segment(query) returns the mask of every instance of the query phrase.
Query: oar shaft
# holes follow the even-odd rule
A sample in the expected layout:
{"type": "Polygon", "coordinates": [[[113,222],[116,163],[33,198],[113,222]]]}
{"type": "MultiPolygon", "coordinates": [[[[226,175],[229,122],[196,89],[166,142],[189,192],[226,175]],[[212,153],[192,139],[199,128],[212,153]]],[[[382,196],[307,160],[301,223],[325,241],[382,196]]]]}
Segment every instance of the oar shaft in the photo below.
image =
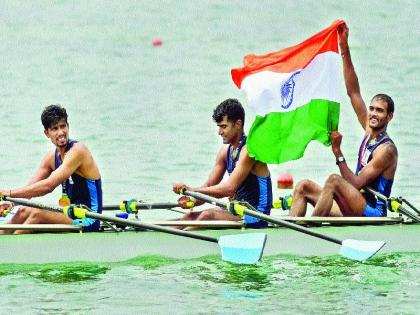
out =
{"type": "Polygon", "coordinates": [[[388,202],[388,197],[387,197],[384,195],[376,191],[369,187],[365,187],[366,189],[367,190],[375,196],[385,202],[388,202]]]}
{"type": "MultiPolygon", "coordinates": [[[[158,231],[181,236],[207,241],[211,242],[218,243],[218,239],[207,235],[198,234],[172,228],[136,221],[129,220],[115,217],[90,211],[86,211],[86,217],[110,222],[117,223],[127,226],[139,227],[140,228],[158,231]]],[[[14,198],[6,197],[5,195],[4,200],[12,202],[18,204],[31,207],[57,212],[64,212],[62,207],[46,205],[42,203],[38,203],[23,199],[14,198]]]]}
{"type": "MultiPolygon", "coordinates": [[[[172,203],[168,202],[164,203],[165,202],[159,203],[145,203],[140,202],[136,203],[136,209],[141,209],[145,210],[152,209],[165,209],[177,207],[179,206],[178,203],[172,203]]],[[[103,211],[116,210],[120,210],[120,205],[104,205],[102,209],[103,211]]]]}
{"type": "MultiPolygon", "coordinates": [[[[323,239],[337,244],[342,245],[342,240],[326,235],[318,233],[302,226],[282,220],[276,219],[272,217],[259,212],[248,209],[245,209],[244,212],[246,214],[260,219],[264,221],[283,226],[303,233],[323,239]]],[[[226,208],[228,204],[223,202],[218,199],[198,192],[184,191],[184,194],[190,196],[200,199],[220,207],[226,208]]]]}
{"type": "Polygon", "coordinates": [[[412,213],[408,210],[402,206],[400,206],[398,211],[403,214],[407,216],[408,217],[409,217],[414,221],[418,223],[420,223],[420,216],[416,215],[417,214],[412,213]]]}
{"type": "Polygon", "coordinates": [[[300,232],[313,236],[341,245],[342,245],[342,240],[323,234],[318,233],[312,230],[302,226],[286,221],[274,218],[268,215],[255,211],[249,209],[245,209],[244,212],[246,214],[274,224],[280,225],[300,232]]]}
{"type": "Polygon", "coordinates": [[[20,205],[37,208],[55,212],[63,212],[63,208],[56,206],[47,205],[42,203],[39,203],[31,201],[25,199],[15,198],[4,196],[4,200],[15,203],[20,205]]]}
{"type": "MultiPolygon", "coordinates": [[[[143,222],[134,221],[97,213],[88,211],[86,214],[86,217],[115,223],[119,223],[125,225],[162,232],[168,233],[176,235],[188,237],[196,239],[218,243],[218,239],[210,236],[192,233],[187,231],[179,230],[168,227],[151,224],[143,222]]],[[[176,222],[173,223],[176,224],[176,222]]]]}
{"type": "Polygon", "coordinates": [[[402,200],[413,210],[418,214],[420,215],[420,210],[415,207],[410,202],[404,198],[402,200]]]}

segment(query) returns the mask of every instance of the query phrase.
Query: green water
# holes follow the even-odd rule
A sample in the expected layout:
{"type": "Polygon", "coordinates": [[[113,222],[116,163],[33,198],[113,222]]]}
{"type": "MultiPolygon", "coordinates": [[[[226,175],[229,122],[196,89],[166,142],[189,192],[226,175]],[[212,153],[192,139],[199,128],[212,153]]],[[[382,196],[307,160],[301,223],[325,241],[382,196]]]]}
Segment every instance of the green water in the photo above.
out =
{"type": "MultiPolygon", "coordinates": [[[[0,62],[2,112],[0,160],[2,164],[0,188],[24,186],[51,145],[43,135],[39,117],[44,105],[59,102],[67,107],[72,137],[86,143],[100,165],[104,186],[104,202],[108,204],[135,197],[150,201],[176,200],[170,189],[174,182],[183,181],[193,186],[201,184],[208,175],[221,141],[211,117],[212,109],[225,98],[235,97],[243,101],[247,112],[247,129],[254,115],[230,79],[230,68],[241,66],[244,54],[270,52],[295,44],[327,26],[336,18],[343,18],[349,24],[352,53],[365,99],[382,92],[390,94],[396,103],[395,116],[388,129],[399,150],[399,161],[393,194],[402,195],[415,204],[420,205],[418,173],[420,154],[418,120],[420,110],[417,104],[420,45],[419,6],[417,1],[196,1],[2,1],[0,5],[0,62]],[[162,47],[152,47],[151,42],[156,36],[163,39],[162,47]]],[[[224,313],[240,314],[283,313],[376,313],[415,314],[419,306],[419,254],[384,254],[365,264],[351,263],[339,258],[328,258],[283,256],[269,257],[256,267],[235,267],[212,257],[199,260],[166,260],[161,257],[141,257],[134,261],[105,265],[100,264],[0,266],[0,313],[52,313],[67,314],[106,313],[180,313],[193,314],[224,313]]],[[[321,183],[333,172],[338,172],[331,150],[315,143],[310,145],[303,159],[270,167],[274,179],[280,171],[288,171],[298,180],[309,177],[321,183]]],[[[343,136],[343,152],[350,165],[355,165],[357,150],[362,134],[343,87],[340,126],[343,136]]],[[[58,190],[42,200],[55,203],[60,194],[58,190]]],[[[159,212],[158,217],[166,217],[166,212],[159,212]]]]}
{"type": "Polygon", "coordinates": [[[387,314],[416,314],[419,300],[420,257],[419,253],[393,254],[381,255],[365,263],[352,262],[338,256],[326,257],[272,256],[255,266],[234,265],[223,262],[216,255],[194,260],[178,260],[155,256],[144,256],[125,262],[109,264],[37,265],[0,265],[2,297],[0,307],[3,314],[17,310],[21,313],[58,313],[62,314],[107,313],[116,314],[145,312],[150,313],[203,314],[262,314],[293,314],[300,313],[323,314],[383,314],[385,309],[387,314]]]}

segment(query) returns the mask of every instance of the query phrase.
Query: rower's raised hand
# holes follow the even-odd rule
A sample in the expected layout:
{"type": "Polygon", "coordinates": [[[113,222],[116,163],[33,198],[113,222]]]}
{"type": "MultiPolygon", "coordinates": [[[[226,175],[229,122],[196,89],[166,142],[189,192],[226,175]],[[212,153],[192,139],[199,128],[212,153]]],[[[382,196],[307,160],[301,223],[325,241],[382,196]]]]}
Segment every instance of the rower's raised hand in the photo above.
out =
{"type": "Polygon", "coordinates": [[[345,53],[348,49],[348,42],[349,30],[348,26],[344,23],[339,26],[338,27],[337,32],[338,30],[338,40],[341,52],[341,53],[345,53]]]}
{"type": "Polygon", "coordinates": [[[332,150],[333,152],[336,156],[341,155],[341,145],[342,137],[341,133],[337,131],[333,131],[334,132],[331,132],[330,140],[331,138],[332,150]]]}

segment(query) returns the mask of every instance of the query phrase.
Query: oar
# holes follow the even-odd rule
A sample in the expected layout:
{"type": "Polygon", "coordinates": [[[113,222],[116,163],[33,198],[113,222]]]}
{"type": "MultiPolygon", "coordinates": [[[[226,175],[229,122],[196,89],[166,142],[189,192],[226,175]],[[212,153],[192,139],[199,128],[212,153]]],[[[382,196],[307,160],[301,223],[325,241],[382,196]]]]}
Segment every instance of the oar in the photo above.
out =
{"type": "Polygon", "coordinates": [[[179,207],[178,203],[165,202],[161,202],[149,203],[137,201],[130,203],[127,202],[129,201],[123,201],[123,202],[117,205],[104,205],[102,209],[104,211],[116,210],[120,210],[124,212],[127,212],[127,206],[132,211],[130,212],[135,213],[139,210],[163,209],[173,208],[175,207],[179,207]]]}
{"type": "Polygon", "coordinates": [[[376,191],[369,187],[365,187],[366,190],[371,193],[379,199],[386,203],[392,211],[397,212],[399,212],[409,217],[414,221],[418,223],[420,223],[420,216],[411,212],[401,204],[403,201],[407,203],[413,210],[419,214],[419,210],[418,210],[407,201],[401,197],[397,198],[389,198],[382,194],[376,191]]]}
{"type": "MultiPolygon", "coordinates": [[[[165,209],[168,210],[180,213],[185,214],[189,212],[189,210],[179,209],[174,208],[179,207],[179,203],[162,202],[148,203],[136,200],[135,198],[130,200],[121,202],[119,205],[104,205],[102,208],[103,211],[107,211],[118,210],[122,211],[122,213],[116,215],[120,217],[127,218],[128,214],[132,213],[137,214],[139,210],[165,209]]],[[[186,206],[190,209],[194,207],[194,201],[186,202],[186,206]]]]}
{"type": "Polygon", "coordinates": [[[418,214],[420,215],[420,210],[415,207],[407,200],[405,198],[399,197],[398,199],[402,201],[400,202],[405,202],[408,206],[418,214]]]}
{"type": "Polygon", "coordinates": [[[347,258],[361,261],[366,260],[371,257],[381,249],[386,243],[382,241],[368,241],[349,239],[341,240],[330,236],[315,232],[302,226],[269,216],[259,212],[254,209],[252,210],[249,205],[246,206],[237,202],[225,203],[216,198],[197,192],[188,191],[184,189],[181,193],[207,202],[220,207],[230,210],[232,206],[235,213],[242,216],[246,214],[274,224],[282,226],[331,242],[341,245],[340,252],[341,255],[347,258]]]}
{"type": "Polygon", "coordinates": [[[209,236],[157,225],[136,221],[128,220],[94,212],[84,206],[78,206],[72,205],[68,207],[49,206],[42,203],[38,203],[23,199],[13,198],[0,195],[0,200],[6,200],[17,204],[51,211],[64,213],[70,217],[82,219],[89,218],[130,226],[172,234],[210,242],[217,243],[221,251],[222,259],[229,262],[241,264],[253,264],[259,261],[262,257],[267,235],[264,233],[252,233],[229,235],[224,235],[217,238],[209,236]]]}

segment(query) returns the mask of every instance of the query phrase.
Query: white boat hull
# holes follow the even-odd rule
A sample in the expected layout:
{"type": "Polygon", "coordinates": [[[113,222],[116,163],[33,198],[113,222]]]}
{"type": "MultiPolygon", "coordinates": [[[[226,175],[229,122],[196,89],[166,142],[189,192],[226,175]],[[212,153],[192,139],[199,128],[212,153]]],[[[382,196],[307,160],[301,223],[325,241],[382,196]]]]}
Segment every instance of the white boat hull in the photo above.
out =
{"type": "MultiPolygon", "coordinates": [[[[156,232],[100,232],[96,233],[59,233],[12,235],[0,235],[0,263],[49,263],[82,261],[97,262],[112,262],[128,260],[138,256],[151,255],[158,255],[182,259],[198,258],[203,256],[220,254],[218,244],[199,240],[156,232]]],[[[395,224],[391,225],[365,226],[327,227],[310,228],[318,232],[342,239],[377,240],[386,242],[385,247],[378,253],[395,252],[420,252],[420,244],[418,240],[420,229],[420,224],[395,224]]],[[[257,230],[268,234],[264,256],[284,254],[318,256],[337,255],[340,249],[339,245],[285,228],[269,228],[257,230]]],[[[211,230],[195,232],[217,237],[221,235],[242,233],[243,231],[236,229],[234,230],[211,230]]],[[[248,229],[244,232],[257,231],[248,229]]]]}

